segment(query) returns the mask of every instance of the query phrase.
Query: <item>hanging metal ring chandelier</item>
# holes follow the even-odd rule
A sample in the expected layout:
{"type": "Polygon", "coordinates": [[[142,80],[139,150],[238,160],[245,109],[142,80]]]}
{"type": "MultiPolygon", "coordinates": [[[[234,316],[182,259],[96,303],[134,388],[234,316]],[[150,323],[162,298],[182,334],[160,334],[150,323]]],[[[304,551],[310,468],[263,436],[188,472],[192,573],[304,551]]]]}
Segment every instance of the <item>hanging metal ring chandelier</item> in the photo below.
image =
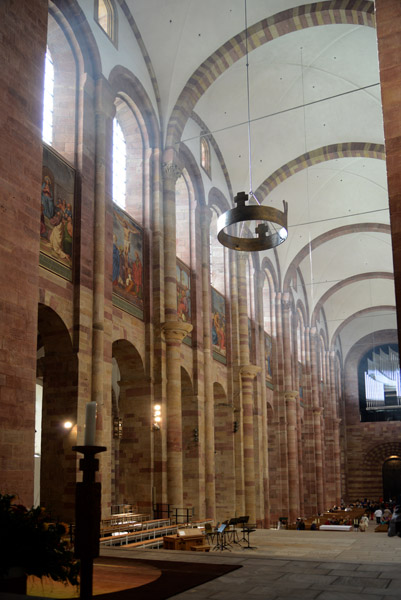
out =
{"type": "Polygon", "coordinates": [[[248,118],[249,176],[250,190],[249,195],[256,199],[257,205],[244,205],[249,198],[245,192],[239,192],[234,199],[236,207],[229,210],[220,216],[217,223],[218,239],[221,244],[233,250],[246,251],[259,251],[271,249],[286,241],[288,235],[287,222],[288,204],[283,200],[284,212],[270,206],[262,206],[252,190],[251,137],[250,97],[249,78],[248,36],[247,13],[247,0],[245,0],[245,31],[247,100],[248,118]],[[245,227],[246,221],[253,221],[258,223],[255,229],[257,237],[253,237],[249,226],[245,227]],[[240,233],[245,232],[245,236],[238,236],[238,224],[242,224],[240,233]]]}
{"type": "Polygon", "coordinates": [[[254,205],[246,205],[245,203],[248,199],[248,195],[244,192],[239,192],[234,200],[237,206],[227,211],[218,218],[217,227],[217,236],[220,243],[230,249],[242,251],[259,251],[273,248],[284,242],[287,238],[288,233],[287,224],[287,217],[288,207],[287,202],[283,201],[284,212],[270,206],[254,205]],[[228,227],[241,224],[241,229],[246,221],[255,221],[259,223],[255,229],[256,237],[239,237],[225,231],[228,227]],[[278,230],[275,225],[279,226],[278,230]]]}

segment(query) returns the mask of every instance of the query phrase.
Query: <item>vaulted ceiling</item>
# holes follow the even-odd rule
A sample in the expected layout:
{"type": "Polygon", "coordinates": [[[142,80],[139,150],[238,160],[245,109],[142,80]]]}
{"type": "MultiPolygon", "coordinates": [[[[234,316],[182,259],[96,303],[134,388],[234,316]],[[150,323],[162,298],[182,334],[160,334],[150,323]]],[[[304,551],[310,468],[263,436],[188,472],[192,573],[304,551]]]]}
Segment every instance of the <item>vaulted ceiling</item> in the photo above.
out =
{"type": "MultiPolygon", "coordinates": [[[[289,233],[287,241],[278,248],[273,259],[279,263],[283,287],[290,286],[296,269],[304,281],[311,320],[323,309],[332,343],[338,334],[345,355],[353,344],[369,333],[396,328],[392,258],[376,33],[374,25],[374,3],[367,1],[330,1],[307,5],[292,0],[247,0],[250,109],[252,155],[249,161],[248,142],[245,32],[245,0],[124,0],[138,28],[147,53],[167,145],[188,140],[189,130],[184,127],[193,111],[211,132],[223,158],[232,192],[250,191],[249,162],[252,175],[252,188],[261,203],[281,209],[285,199],[289,207],[289,233]]],[[[273,250],[261,254],[271,257],[273,250]]]]}

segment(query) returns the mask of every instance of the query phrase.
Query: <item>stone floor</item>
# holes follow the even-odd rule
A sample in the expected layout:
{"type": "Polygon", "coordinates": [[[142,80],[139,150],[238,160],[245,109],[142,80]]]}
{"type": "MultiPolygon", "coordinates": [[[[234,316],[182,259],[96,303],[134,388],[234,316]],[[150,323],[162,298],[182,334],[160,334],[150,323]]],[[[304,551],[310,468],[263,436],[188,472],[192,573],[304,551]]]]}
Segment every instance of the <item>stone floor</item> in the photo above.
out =
{"type": "Polygon", "coordinates": [[[242,565],[242,568],[175,596],[175,600],[235,600],[239,599],[258,600],[401,600],[401,537],[389,538],[386,533],[375,533],[373,523],[366,532],[324,532],[273,530],[258,530],[251,534],[250,543],[256,548],[247,550],[234,545],[231,550],[202,553],[160,550],[141,550],[101,549],[101,556],[118,556],[134,558],[199,562],[216,562],[242,565]]]}

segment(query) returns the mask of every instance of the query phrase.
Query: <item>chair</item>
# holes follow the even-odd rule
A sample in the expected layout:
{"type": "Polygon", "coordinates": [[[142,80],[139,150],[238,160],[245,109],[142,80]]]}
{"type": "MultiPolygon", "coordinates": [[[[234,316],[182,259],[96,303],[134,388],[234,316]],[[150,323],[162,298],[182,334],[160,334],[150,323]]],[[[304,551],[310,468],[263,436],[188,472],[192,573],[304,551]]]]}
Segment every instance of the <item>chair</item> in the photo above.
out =
{"type": "Polygon", "coordinates": [[[208,522],[206,522],[205,525],[205,535],[208,541],[209,542],[213,543],[214,540],[217,535],[217,531],[213,528],[212,524],[208,522]]]}

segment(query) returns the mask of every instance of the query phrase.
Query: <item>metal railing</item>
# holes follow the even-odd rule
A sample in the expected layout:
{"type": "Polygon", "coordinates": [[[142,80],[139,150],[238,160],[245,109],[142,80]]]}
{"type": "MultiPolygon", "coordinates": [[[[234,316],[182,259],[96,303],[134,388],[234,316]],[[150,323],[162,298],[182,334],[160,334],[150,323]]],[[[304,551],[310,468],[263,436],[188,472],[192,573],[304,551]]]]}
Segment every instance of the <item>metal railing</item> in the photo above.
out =
{"type": "Polygon", "coordinates": [[[161,503],[157,503],[153,505],[154,518],[156,519],[167,518],[171,520],[171,523],[180,524],[185,524],[190,523],[194,517],[194,507],[187,508],[181,507],[176,507],[172,505],[168,504],[161,503]]]}

